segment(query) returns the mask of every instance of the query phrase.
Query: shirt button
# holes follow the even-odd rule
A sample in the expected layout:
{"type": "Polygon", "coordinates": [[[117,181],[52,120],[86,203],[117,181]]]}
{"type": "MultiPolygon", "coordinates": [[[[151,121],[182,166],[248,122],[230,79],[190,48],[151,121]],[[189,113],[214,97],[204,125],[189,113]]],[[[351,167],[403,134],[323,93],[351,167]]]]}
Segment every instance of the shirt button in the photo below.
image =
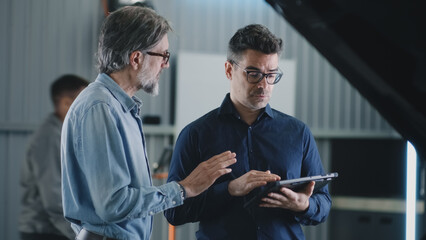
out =
{"type": "Polygon", "coordinates": [[[172,204],[175,205],[176,205],[176,201],[172,201],[172,204]]]}
{"type": "Polygon", "coordinates": [[[153,216],[151,215],[154,215],[154,213],[155,212],[151,211],[150,210],[149,215],[153,216]]]}

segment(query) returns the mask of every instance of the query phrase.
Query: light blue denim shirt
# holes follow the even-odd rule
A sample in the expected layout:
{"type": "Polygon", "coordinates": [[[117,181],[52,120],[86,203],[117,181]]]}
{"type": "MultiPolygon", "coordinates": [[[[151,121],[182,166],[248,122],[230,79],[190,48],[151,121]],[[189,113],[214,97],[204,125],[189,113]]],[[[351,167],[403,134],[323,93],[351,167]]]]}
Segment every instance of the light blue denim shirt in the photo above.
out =
{"type": "Polygon", "coordinates": [[[133,240],[150,238],[152,230],[153,215],[166,209],[183,204],[178,184],[173,182],[157,187],[152,185],[141,119],[139,115],[139,109],[142,104],[140,100],[135,97],[131,98],[106,74],[99,74],[95,82],[82,91],[72,105],[65,119],[63,126],[61,140],[62,187],[64,214],[67,220],[71,221],[73,230],[77,233],[83,228],[96,233],[112,238],[133,240]]]}

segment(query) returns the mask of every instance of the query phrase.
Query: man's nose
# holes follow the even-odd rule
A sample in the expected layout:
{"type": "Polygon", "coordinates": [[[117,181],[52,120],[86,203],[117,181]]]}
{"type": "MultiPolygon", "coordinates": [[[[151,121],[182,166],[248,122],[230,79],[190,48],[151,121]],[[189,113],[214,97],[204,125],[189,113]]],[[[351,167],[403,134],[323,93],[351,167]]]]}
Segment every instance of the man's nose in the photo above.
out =
{"type": "Polygon", "coordinates": [[[163,62],[161,66],[163,68],[169,68],[170,64],[170,61],[169,61],[166,63],[163,62]]]}
{"type": "Polygon", "coordinates": [[[261,81],[257,83],[257,87],[260,88],[260,87],[265,88],[266,88],[268,84],[267,81],[267,77],[265,76],[260,80],[261,81]]]}

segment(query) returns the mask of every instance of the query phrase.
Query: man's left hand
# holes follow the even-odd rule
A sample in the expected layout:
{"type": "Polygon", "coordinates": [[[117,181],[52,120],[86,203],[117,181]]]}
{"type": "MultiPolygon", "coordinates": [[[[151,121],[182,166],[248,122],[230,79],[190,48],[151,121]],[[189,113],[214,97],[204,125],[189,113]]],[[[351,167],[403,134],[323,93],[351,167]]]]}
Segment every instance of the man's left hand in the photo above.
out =
{"type": "Polygon", "coordinates": [[[301,212],[306,211],[309,207],[309,199],[313,192],[314,188],[315,182],[311,181],[301,192],[295,192],[290,189],[283,187],[281,188],[279,193],[269,193],[266,198],[262,198],[262,203],[258,206],[262,207],[275,208],[281,208],[288,209],[295,212],[301,212]]]}

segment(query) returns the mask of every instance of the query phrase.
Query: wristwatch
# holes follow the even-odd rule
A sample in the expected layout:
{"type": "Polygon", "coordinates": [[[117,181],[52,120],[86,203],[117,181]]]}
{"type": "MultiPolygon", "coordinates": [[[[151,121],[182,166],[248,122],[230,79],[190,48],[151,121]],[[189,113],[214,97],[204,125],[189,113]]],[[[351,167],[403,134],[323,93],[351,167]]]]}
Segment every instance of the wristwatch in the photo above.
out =
{"type": "Polygon", "coordinates": [[[184,188],[181,184],[177,182],[178,186],[179,186],[181,195],[182,201],[185,200],[186,196],[186,192],[184,188]]]}

